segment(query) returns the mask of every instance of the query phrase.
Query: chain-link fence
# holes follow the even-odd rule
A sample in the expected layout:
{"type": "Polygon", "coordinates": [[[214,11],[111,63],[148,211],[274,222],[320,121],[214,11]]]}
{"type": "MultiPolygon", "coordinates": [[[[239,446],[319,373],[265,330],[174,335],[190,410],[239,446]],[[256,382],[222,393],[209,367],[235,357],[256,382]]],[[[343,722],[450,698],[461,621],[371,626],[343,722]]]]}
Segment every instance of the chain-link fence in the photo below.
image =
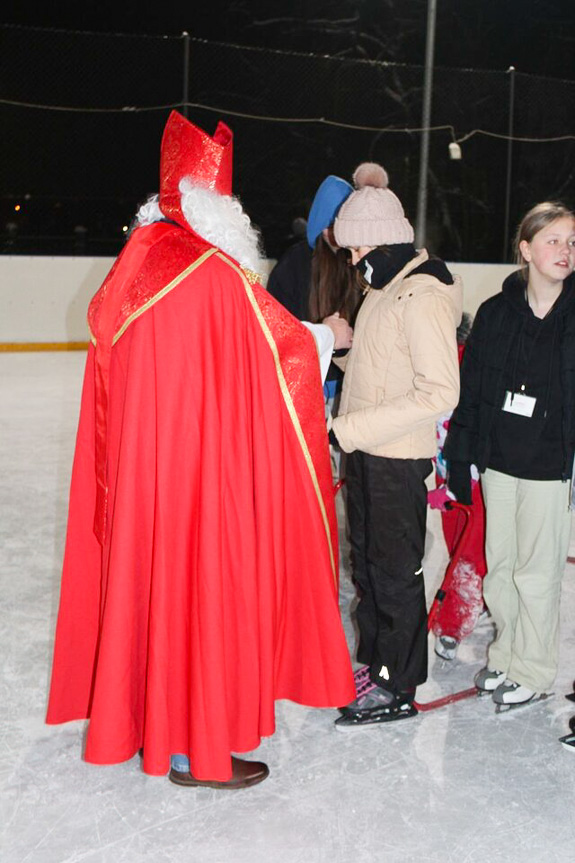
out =
{"type": "MultiPolygon", "coordinates": [[[[262,232],[268,254],[276,257],[288,243],[292,219],[306,215],[316,187],[329,172],[348,178],[359,161],[370,159],[383,163],[411,221],[415,222],[420,157],[423,67],[291,53],[207,42],[187,37],[158,37],[69,32],[0,26],[0,112],[3,134],[0,180],[1,250],[6,254],[116,254],[138,202],[157,188],[159,142],[168,111],[175,106],[210,133],[221,117],[235,132],[235,191],[262,232]]],[[[510,256],[506,239],[525,210],[538,201],[554,197],[574,205],[575,134],[569,109],[575,95],[575,83],[512,72],[435,68],[430,141],[427,246],[450,260],[497,261],[510,256]],[[463,159],[449,160],[448,144],[460,140],[463,159]]]]}

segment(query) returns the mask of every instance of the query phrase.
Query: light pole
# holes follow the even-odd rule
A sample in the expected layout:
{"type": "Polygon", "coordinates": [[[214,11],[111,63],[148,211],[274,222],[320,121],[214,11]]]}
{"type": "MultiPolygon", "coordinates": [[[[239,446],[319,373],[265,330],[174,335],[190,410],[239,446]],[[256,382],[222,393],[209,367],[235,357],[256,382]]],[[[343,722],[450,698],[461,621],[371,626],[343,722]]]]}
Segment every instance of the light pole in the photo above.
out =
{"type": "Polygon", "coordinates": [[[184,117],[188,118],[189,86],[189,72],[190,50],[190,37],[188,31],[183,31],[182,36],[184,48],[183,80],[182,105],[182,112],[184,117]]]}
{"type": "Polygon", "coordinates": [[[504,228],[504,237],[502,255],[502,262],[508,262],[509,258],[509,239],[510,217],[511,186],[512,174],[513,139],[514,129],[514,110],[515,88],[515,67],[511,66],[507,70],[510,77],[509,100],[508,133],[507,162],[506,179],[504,228]]]}
{"type": "Polygon", "coordinates": [[[431,110],[433,75],[437,0],[428,0],[427,28],[423,96],[422,130],[417,211],[415,238],[416,247],[421,248],[425,245],[426,237],[426,224],[428,180],[429,146],[430,134],[429,129],[431,122],[431,110]]]}

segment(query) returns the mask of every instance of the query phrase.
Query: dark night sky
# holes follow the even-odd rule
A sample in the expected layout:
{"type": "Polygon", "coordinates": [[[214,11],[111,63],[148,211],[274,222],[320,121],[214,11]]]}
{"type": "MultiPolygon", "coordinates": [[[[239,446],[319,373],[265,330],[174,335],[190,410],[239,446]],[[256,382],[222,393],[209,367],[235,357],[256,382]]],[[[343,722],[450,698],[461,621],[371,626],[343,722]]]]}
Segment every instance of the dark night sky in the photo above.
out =
{"type": "MultiPolygon", "coordinates": [[[[3,91],[7,100],[96,109],[92,114],[63,114],[3,107],[6,131],[0,174],[0,219],[14,224],[13,202],[26,194],[31,202],[18,214],[19,245],[10,245],[9,251],[60,251],[60,246],[41,246],[38,237],[55,238],[67,254],[75,224],[86,224],[96,254],[114,253],[138,198],[157,187],[157,150],[162,118],[153,114],[97,115],[99,107],[175,103],[182,96],[179,40],[104,39],[49,33],[22,34],[5,32],[3,91]],[[151,142],[133,152],[119,147],[117,141],[135,140],[139,136],[151,142]]],[[[283,243],[293,216],[306,214],[311,192],[327,171],[347,176],[362,157],[381,160],[391,171],[413,214],[419,162],[419,139],[348,131],[342,122],[395,127],[418,126],[421,69],[377,66],[377,77],[371,75],[372,64],[344,64],[312,58],[289,58],[231,49],[216,50],[196,42],[193,78],[195,101],[228,109],[236,137],[237,191],[274,256],[283,243]],[[276,115],[277,106],[281,116],[335,116],[343,128],[253,123],[233,114],[242,111],[258,116],[276,115]],[[325,80],[325,68],[335,76],[325,80]]],[[[0,25],[172,37],[187,31],[192,37],[244,46],[423,66],[428,0],[291,0],[283,5],[270,0],[212,0],[202,3],[156,3],[151,11],[141,3],[106,0],[35,5],[5,0],[0,10],[0,25]]],[[[514,133],[537,138],[572,134],[572,85],[532,76],[575,81],[575,0],[437,0],[433,121],[452,124],[462,134],[478,128],[506,134],[510,91],[507,69],[513,65],[518,73],[514,133]]],[[[438,253],[456,259],[495,260],[500,255],[507,143],[478,136],[464,144],[464,160],[452,164],[447,158],[447,132],[434,137],[430,212],[435,216],[438,253]]],[[[512,221],[536,201],[552,195],[571,203],[573,187],[573,141],[562,144],[514,145],[512,221]]],[[[211,129],[214,114],[198,109],[193,120],[211,129]]]]}
{"type": "MultiPolygon", "coordinates": [[[[288,4],[275,3],[271,0],[210,0],[202,4],[180,3],[155,4],[150,11],[141,3],[100,0],[96,2],[45,4],[38,6],[10,0],[2,5],[0,23],[114,32],[175,35],[187,30],[192,36],[244,44],[423,64],[427,0],[293,0],[288,4]]],[[[575,80],[575,3],[571,0],[438,0],[436,63],[441,66],[506,69],[513,64],[519,71],[575,80]]]]}

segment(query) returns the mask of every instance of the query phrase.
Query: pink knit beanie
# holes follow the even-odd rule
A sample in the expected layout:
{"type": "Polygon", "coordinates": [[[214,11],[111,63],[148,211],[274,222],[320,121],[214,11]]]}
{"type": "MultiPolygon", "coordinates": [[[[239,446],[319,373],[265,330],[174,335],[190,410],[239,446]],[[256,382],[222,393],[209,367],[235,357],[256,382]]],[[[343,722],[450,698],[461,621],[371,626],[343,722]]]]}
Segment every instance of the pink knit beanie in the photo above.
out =
{"type": "Polygon", "coordinates": [[[335,239],[340,246],[351,248],[366,246],[390,245],[402,243],[412,243],[414,239],[413,228],[405,216],[403,208],[398,198],[388,187],[388,176],[383,167],[375,163],[366,162],[359,165],[352,178],[357,191],[353,192],[342,205],[334,224],[335,239]]]}

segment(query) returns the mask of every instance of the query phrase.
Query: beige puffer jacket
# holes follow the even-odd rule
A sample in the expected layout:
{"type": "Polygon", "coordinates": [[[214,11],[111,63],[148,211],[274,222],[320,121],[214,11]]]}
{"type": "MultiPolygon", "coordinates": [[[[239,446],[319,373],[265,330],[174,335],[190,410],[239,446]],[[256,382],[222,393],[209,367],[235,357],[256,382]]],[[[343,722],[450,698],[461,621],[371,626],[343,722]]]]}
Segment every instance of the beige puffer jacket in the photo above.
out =
{"type": "Polygon", "coordinates": [[[333,429],[343,450],[349,452],[360,450],[371,455],[409,459],[434,457],[436,450],[436,420],[457,405],[459,394],[459,372],[456,329],[461,319],[462,303],[462,285],[460,277],[454,275],[454,284],[448,286],[429,274],[408,275],[428,259],[427,251],[423,250],[408,263],[387,286],[380,290],[369,288],[357,317],[352,347],[343,361],[335,360],[345,371],[339,414],[333,421],[333,429]]]}

